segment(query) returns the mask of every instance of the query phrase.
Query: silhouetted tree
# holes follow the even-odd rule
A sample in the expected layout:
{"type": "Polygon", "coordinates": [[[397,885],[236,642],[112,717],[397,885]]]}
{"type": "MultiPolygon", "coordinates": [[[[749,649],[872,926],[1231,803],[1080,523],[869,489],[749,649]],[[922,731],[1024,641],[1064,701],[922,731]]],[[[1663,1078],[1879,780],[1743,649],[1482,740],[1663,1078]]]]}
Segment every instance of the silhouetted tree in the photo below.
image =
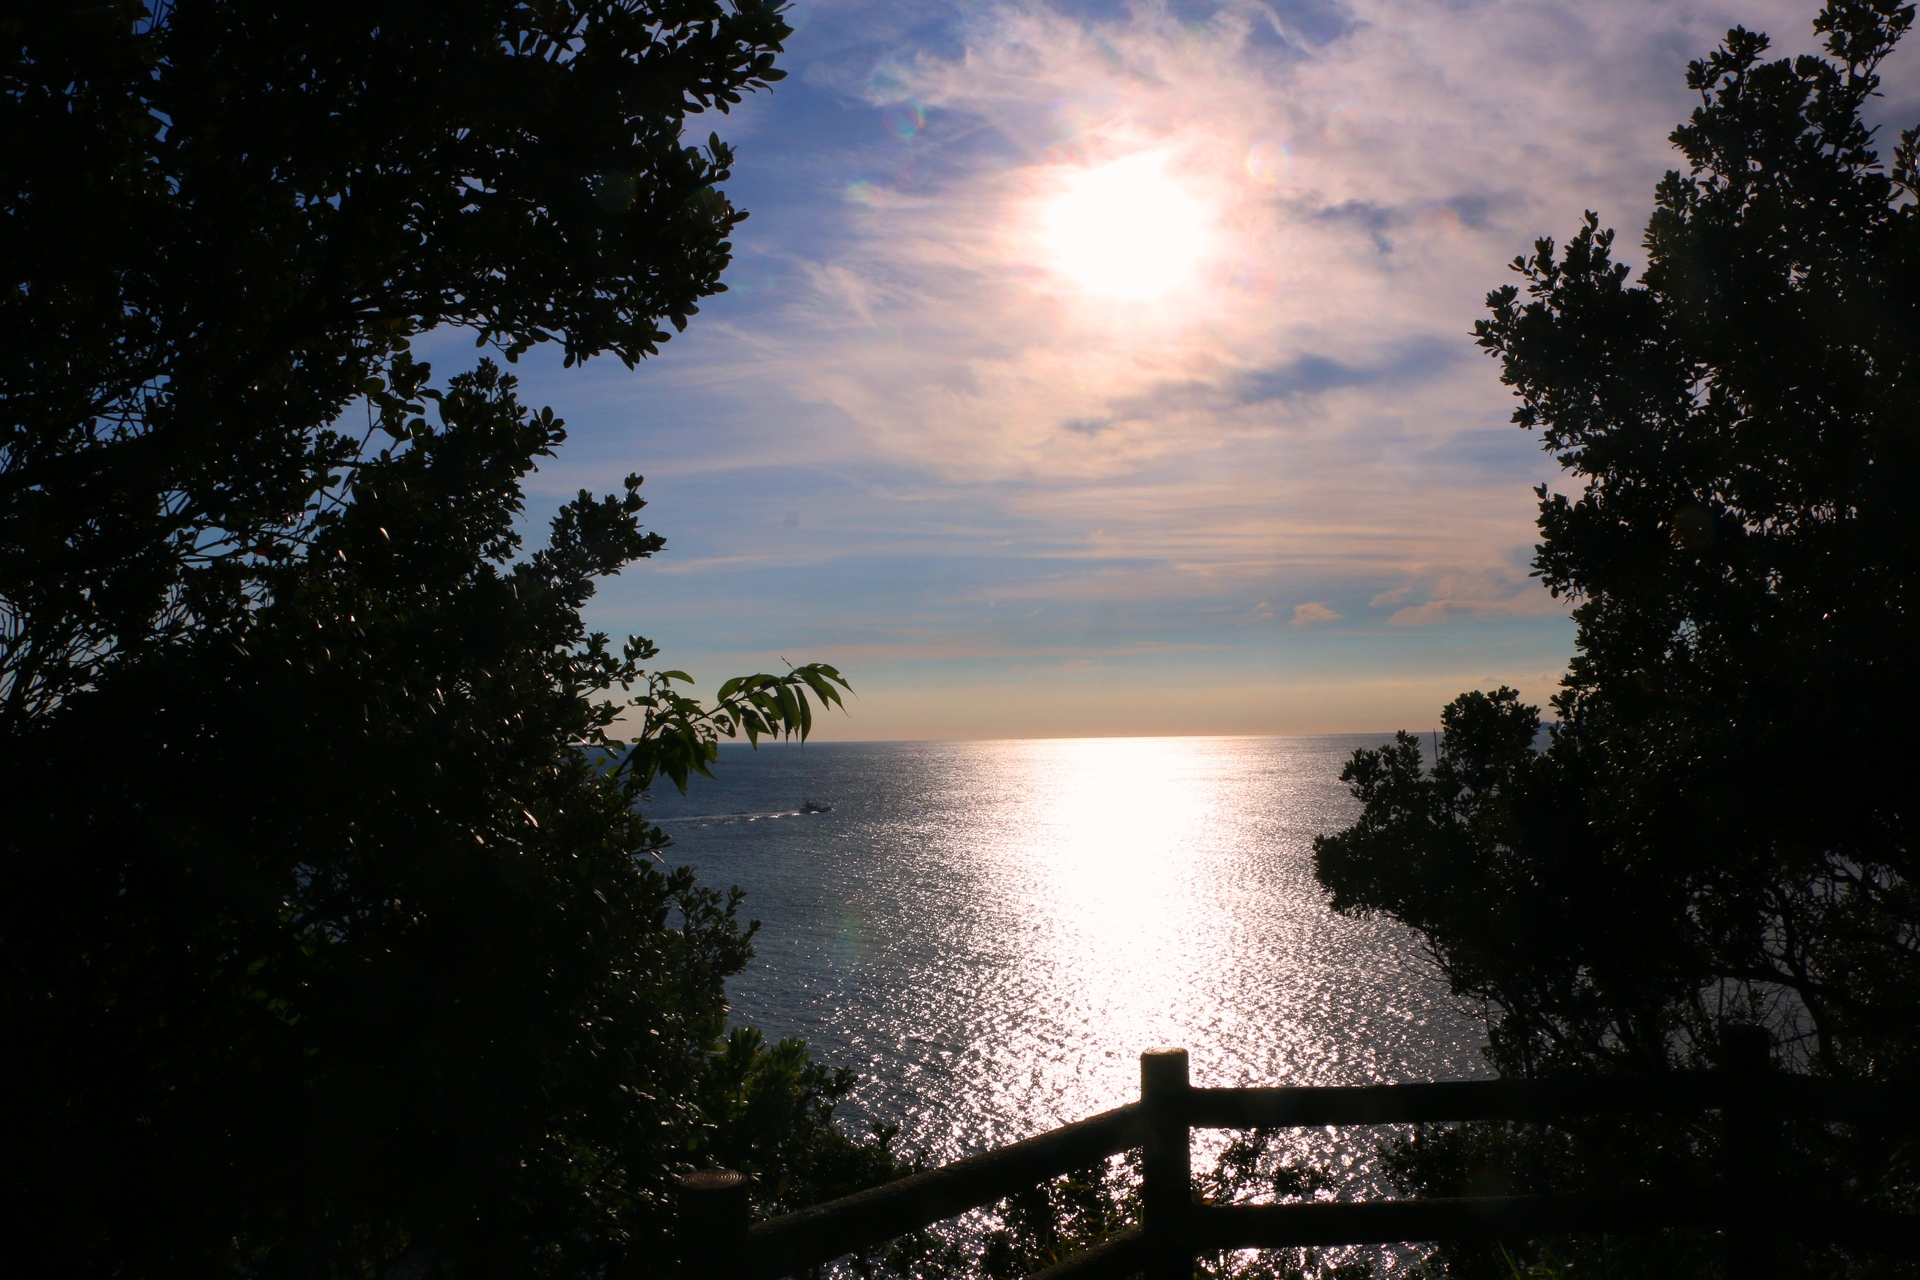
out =
{"type": "Polygon", "coordinates": [[[770,81],[785,23],[758,0],[637,0],[291,3],[233,0],[28,7],[8,17],[1,99],[6,215],[0,223],[0,388],[8,427],[0,533],[0,595],[6,602],[0,712],[10,724],[44,714],[114,661],[246,610],[254,568],[301,552],[310,503],[354,457],[358,440],[335,429],[346,406],[375,388],[412,333],[461,325],[517,354],[545,340],[562,343],[569,363],[606,351],[635,363],[717,291],[739,214],[716,189],[733,158],[725,144],[682,145],[685,117],[770,81]]]}
{"type": "Polygon", "coordinates": [[[887,1139],[857,1145],[827,1123],[844,1084],[791,1045],[744,1063],[713,1052],[726,1026],[724,982],[751,954],[733,896],[654,864],[665,838],[634,809],[652,782],[706,771],[721,735],[801,732],[844,683],[825,665],[728,682],[712,709],[680,694],[644,639],[616,647],[580,620],[595,581],[663,545],[639,525],[639,484],[565,503],[539,551],[521,551],[522,480],[565,436],[550,410],[530,411],[490,360],[439,385],[408,350],[412,334],[459,326],[513,358],[541,341],[637,362],[717,290],[739,214],[716,189],[732,159],[724,144],[682,145],[685,118],[771,81],[786,24],[759,0],[477,0],[463,4],[187,0],[15,7],[0,31],[0,815],[0,1055],[8,1264],[65,1275],[642,1275],[667,1267],[671,1172],[733,1147],[775,1151],[757,1172],[827,1195],[890,1173],[887,1139]],[[763,1103],[735,1115],[702,1107],[738,1075],[763,1103]]]}
{"type": "MultiPolygon", "coordinates": [[[[1563,251],[1547,239],[1514,265],[1524,283],[1494,291],[1477,335],[1522,401],[1515,415],[1583,484],[1574,497],[1541,490],[1538,576],[1576,604],[1577,651],[1557,697],[1548,746],[1536,753],[1537,713],[1510,690],[1465,695],[1447,708],[1439,761],[1424,769],[1416,739],[1357,755],[1344,774],[1365,808],[1354,827],[1316,843],[1316,869],[1341,910],[1386,912],[1419,929],[1457,991],[1487,1002],[1494,1064],[1508,1074],[1661,1067],[1707,1058],[1729,1023],[1766,1025],[1791,1069],[1912,1081],[1920,1070],[1920,904],[1915,892],[1915,787],[1898,740],[1920,711],[1920,517],[1912,477],[1920,442],[1920,217],[1914,202],[1920,132],[1906,132],[1884,172],[1860,114],[1915,10],[1894,0],[1832,0],[1815,21],[1828,56],[1765,61],[1766,37],[1739,28],[1688,73],[1702,104],[1672,137],[1688,165],[1660,182],[1636,283],[1593,214],[1563,251]]],[[[1536,1184],[1612,1166],[1623,1176],[1685,1170],[1702,1138],[1664,1131],[1640,1143],[1507,1150],[1536,1184]]],[[[1806,1177],[1911,1204],[1915,1168],[1878,1138],[1844,1150],[1809,1147],[1806,1177]]],[[[1484,1131],[1418,1144],[1405,1172],[1417,1183],[1458,1186],[1493,1157],[1484,1131]]]]}

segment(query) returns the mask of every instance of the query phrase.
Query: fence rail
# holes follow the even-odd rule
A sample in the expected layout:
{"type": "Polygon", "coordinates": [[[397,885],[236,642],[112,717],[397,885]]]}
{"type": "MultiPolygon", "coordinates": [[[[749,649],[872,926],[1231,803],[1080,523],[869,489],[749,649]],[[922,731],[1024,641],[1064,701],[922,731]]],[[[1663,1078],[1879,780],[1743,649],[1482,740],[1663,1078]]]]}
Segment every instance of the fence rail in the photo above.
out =
{"type": "Polygon", "coordinates": [[[734,1280],[772,1280],[870,1246],[999,1199],[1141,1144],[1145,1117],[1140,1104],[1130,1104],[998,1149],[967,1158],[836,1200],[756,1224],[746,1231],[738,1269],[730,1273],[734,1280]]]}
{"type": "Polygon", "coordinates": [[[1916,1119],[1914,1100],[1867,1083],[1823,1081],[1770,1073],[1766,1039],[1757,1034],[1730,1037],[1730,1064],[1712,1071],[1560,1080],[1461,1081],[1354,1087],[1192,1088],[1184,1049],[1154,1050],[1142,1055],[1142,1099],[1032,1138],[761,1223],[749,1223],[746,1179],[726,1170],[705,1170],[683,1179],[682,1260],[686,1280],[779,1280],[1022,1191],[1127,1149],[1142,1149],[1142,1225],[1052,1266],[1033,1280],[1109,1280],[1144,1272],[1147,1280],[1190,1280],[1195,1254],[1208,1250],[1525,1238],[1553,1234],[1692,1226],[1725,1231],[1731,1274],[1757,1280],[1768,1275],[1775,1231],[1920,1256],[1920,1218],[1848,1205],[1796,1202],[1789,1214],[1776,1202],[1771,1163],[1779,1122],[1789,1117],[1861,1123],[1916,1119]],[[1270,1128],[1470,1121],[1544,1122],[1597,1116],[1719,1110],[1729,1167],[1718,1185],[1684,1190],[1642,1189],[1473,1198],[1212,1205],[1194,1204],[1190,1165],[1193,1128],[1270,1128]]]}

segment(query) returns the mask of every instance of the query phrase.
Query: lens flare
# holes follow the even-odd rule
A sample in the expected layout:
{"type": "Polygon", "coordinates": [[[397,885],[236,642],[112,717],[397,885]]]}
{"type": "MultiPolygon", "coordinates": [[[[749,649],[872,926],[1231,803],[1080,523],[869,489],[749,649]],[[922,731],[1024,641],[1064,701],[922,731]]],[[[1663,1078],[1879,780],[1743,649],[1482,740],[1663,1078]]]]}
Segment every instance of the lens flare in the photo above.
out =
{"type": "Polygon", "coordinates": [[[884,129],[893,136],[902,140],[911,139],[925,124],[924,109],[920,103],[911,98],[887,105],[882,112],[882,121],[884,129]]]}
{"type": "Polygon", "coordinates": [[[1064,192],[1045,205],[1041,218],[1041,240],[1049,265],[1089,295],[1135,301],[1160,297],[1193,283],[1211,237],[1210,211],[1167,172],[1165,155],[1143,153],[1075,174],[1067,180],[1064,192]]]}
{"type": "Polygon", "coordinates": [[[1256,142],[1249,150],[1245,162],[1245,171],[1252,180],[1263,186],[1273,186],[1291,162],[1290,150],[1285,143],[1269,141],[1256,142]]]}
{"type": "Polygon", "coordinates": [[[1328,143],[1341,147],[1352,147],[1361,140],[1361,122],[1351,104],[1339,103],[1328,109],[1322,131],[1323,136],[1328,143]]]}

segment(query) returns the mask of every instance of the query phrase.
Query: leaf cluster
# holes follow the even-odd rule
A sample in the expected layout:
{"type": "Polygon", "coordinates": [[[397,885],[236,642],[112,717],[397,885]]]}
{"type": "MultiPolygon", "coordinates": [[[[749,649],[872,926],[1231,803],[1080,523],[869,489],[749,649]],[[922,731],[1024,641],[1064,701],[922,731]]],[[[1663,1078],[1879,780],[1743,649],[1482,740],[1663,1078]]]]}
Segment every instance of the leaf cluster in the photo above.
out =
{"type": "Polygon", "coordinates": [[[1666,861],[1607,839],[1591,763],[1569,744],[1538,753],[1539,713],[1510,688],[1464,694],[1443,710],[1444,735],[1437,760],[1428,768],[1417,736],[1401,732],[1391,746],[1357,753],[1341,774],[1363,806],[1353,826],[1315,841],[1315,869],[1338,911],[1389,914],[1413,927],[1457,991],[1496,1010],[1490,1029],[1495,1063],[1517,1074],[1537,1074],[1604,1061],[1621,1069],[1658,1070],[1668,1066],[1676,1024],[1705,1032],[1719,1006],[1699,1006],[1698,957],[1685,933],[1686,888],[1666,861]]]}
{"type": "MultiPolygon", "coordinates": [[[[1136,1150],[1046,1182],[1001,1202],[996,1207],[973,1273],[989,1280],[1016,1280],[1057,1264],[1139,1225],[1141,1218],[1141,1164],[1136,1150]]],[[[1338,1180],[1319,1168],[1294,1158],[1277,1129],[1237,1132],[1195,1180],[1195,1201],[1208,1204],[1332,1198],[1338,1180]]],[[[1199,1280],[1368,1280],[1375,1274],[1370,1260],[1348,1256],[1350,1250],[1297,1249],[1210,1251],[1197,1258],[1193,1275],[1199,1280]]],[[[942,1267],[894,1268],[900,1274],[947,1276],[959,1270],[958,1258],[947,1258],[942,1267]]]]}
{"type": "Polygon", "coordinates": [[[1920,1013],[1909,924],[1915,917],[1911,788],[1882,734],[1920,708],[1912,665],[1920,552],[1910,473],[1920,432],[1914,392],[1920,359],[1920,211],[1878,164],[1859,112],[1878,86],[1877,66],[1913,22],[1913,6],[1863,0],[1828,5],[1816,23],[1831,56],[1763,62],[1766,38],[1740,29],[1688,74],[1703,103],[1673,138],[1691,166],[1662,180],[1646,235],[1647,271],[1631,285],[1593,217],[1561,254],[1547,241],[1519,263],[1529,302],[1510,286],[1491,295],[1480,338],[1522,400],[1514,420],[1541,436],[1585,485],[1577,497],[1542,492],[1537,572],[1550,589],[1577,599],[1578,651],[1554,705],[1562,723],[1551,755],[1590,760],[1608,843],[1656,860],[1687,894],[1683,922],[1707,969],[1740,982],[1785,988],[1805,1011],[1811,1052],[1825,1071],[1909,1070],[1920,1013]]]}
{"type": "Polygon", "coordinates": [[[846,681],[821,664],[729,682],[713,708],[674,691],[644,638],[616,645],[581,619],[598,581],[663,547],[641,524],[641,480],[562,503],[537,548],[523,547],[526,478],[565,441],[564,424],[490,360],[441,382],[408,349],[414,333],[462,325],[512,357],[551,339],[575,359],[646,356],[719,285],[737,212],[716,189],[732,160],[724,144],[681,145],[684,119],[772,81],[785,23],[758,0],[482,0],[467,4],[183,0],[24,9],[0,22],[0,806],[0,1090],[9,1099],[1,1210],[16,1267],[45,1274],[250,1277],[648,1275],[672,1269],[673,1175],[744,1141],[790,1199],[893,1175],[890,1137],[847,1139],[829,1121],[848,1084],[789,1045],[748,1052],[727,1041],[726,982],[752,955],[739,901],[659,862],[666,838],[638,810],[649,783],[706,773],[720,737],[807,734],[813,697],[836,705],[846,681]],[[723,1084],[741,1056],[756,1100],[737,1116],[723,1084]]]}
{"type": "Polygon", "coordinates": [[[868,1143],[851,1142],[834,1127],[833,1110],[857,1085],[853,1072],[813,1062],[804,1041],[788,1038],[769,1045],[758,1029],[735,1026],[707,1063],[697,1091],[703,1125],[693,1144],[693,1155],[708,1164],[744,1172],[755,1182],[755,1202],[770,1216],[852,1193],[919,1166],[896,1159],[893,1146],[900,1126],[873,1124],[868,1143]]]}
{"type": "MultiPolygon", "coordinates": [[[[1920,1063],[1920,884],[1916,884],[1914,790],[1897,735],[1920,715],[1920,578],[1913,476],[1920,433],[1920,210],[1914,186],[1920,129],[1905,132],[1884,168],[1862,115],[1916,10],[1898,0],[1830,0],[1814,22],[1826,55],[1768,60],[1766,37],[1739,27],[1687,73],[1700,105],[1672,137],[1685,162],[1659,182],[1637,281],[1593,213],[1564,246],[1546,238],[1513,264],[1520,282],[1493,291],[1476,335],[1519,400],[1513,421],[1538,435],[1576,482],[1567,493],[1541,487],[1535,571],[1552,594],[1571,600],[1578,634],[1544,749],[1536,750],[1538,715],[1510,690],[1464,695],[1447,708],[1439,759],[1425,765],[1415,738],[1357,755],[1344,774],[1364,807],[1354,826],[1316,842],[1316,868],[1341,910],[1386,913],[1414,926],[1457,991],[1486,1005],[1495,1066],[1514,1075],[1666,1067],[1711,1062],[1723,1028],[1744,1022],[1768,1028],[1786,1069],[1912,1082],[1920,1063]]],[[[1634,1179],[1707,1175],[1713,1143],[1674,1125],[1584,1138],[1469,1128],[1415,1143],[1402,1170],[1407,1186],[1458,1190],[1481,1167],[1543,1190],[1570,1176],[1634,1179]]],[[[1866,1201],[1914,1207],[1911,1134],[1805,1131],[1794,1137],[1803,1184],[1866,1201]]],[[[1654,1275],[1693,1265],[1653,1249],[1589,1242],[1562,1259],[1654,1275]]],[[[1823,1254],[1781,1264],[1842,1274],[1866,1260],[1823,1254]]],[[[1506,1274],[1498,1257],[1453,1255],[1463,1274],[1506,1274]]]]}
{"type": "Polygon", "coordinates": [[[682,143],[685,120],[781,78],[772,61],[789,31],[775,6],[747,0],[477,0],[473,3],[276,0],[119,1],[24,8],[0,27],[0,603],[0,719],[44,716],[108,664],[245,611],[259,595],[258,570],[304,552],[318,511],[337,503],[362,441],[336,426],[349,404],[383,394],[390,365],[417,332],[463,326],[513,358],[540,342],[559,341],[569,363],[608,351],[630,364],[649,354],[718,290],[739,213],[720,192],[733,152],[714,135],[703,148],[682,143]]]}
{"type": "MultiPolygon", "coordinates": [[[[9,1202],[43,1224],[82,1263],[168,1273],[304,1274],[333,1264],[484,1272],[509,1257],[513,1274],[632,1268],[666,1248],[673,1170],[710,1157],[709,1052],[725,1026],[724,983],[751,955],[737,902],[645,857],[666,842],[636,809],[640,778],[581,751],[621,708],[587,696],[632,672],[578,617],[593,578],[659,546],[637,523],[640,498],[575,499],[555,517],[547,547],[518,557],[519,480],[560,435],[559,421],[518,404],[511,379],[485,363],[435,395],[438,422],[410,421],[407,445],[361,465],[352,502],[317,521],[310,555],[277,567],[247,626],[183,640],[109,678],[8,742],[8,904],[1,933],[10,1096],[37,1099],[21,1122],[9,1202]]],[[[842,1161],[844,1182],[891,1171],[885,1147],[847,1143],[826,1121],[846,1082],[812,1069],[787,1084],[806,1103],[756,1125],[781,1141],[771,1161],[842,1161]]]]}

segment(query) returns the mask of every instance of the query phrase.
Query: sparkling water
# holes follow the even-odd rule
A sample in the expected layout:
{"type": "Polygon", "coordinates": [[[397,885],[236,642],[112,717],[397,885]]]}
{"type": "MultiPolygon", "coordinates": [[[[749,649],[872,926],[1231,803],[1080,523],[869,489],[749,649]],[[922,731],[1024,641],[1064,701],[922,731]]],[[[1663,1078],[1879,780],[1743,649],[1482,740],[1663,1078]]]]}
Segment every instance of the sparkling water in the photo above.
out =
{"type": "Polygon", "coordinates": [[[809,1042],[818,1060],[855,1069],[863,1082],[841,1114],[902,1124],[901,1146],[942,1160],[1008,1142],[1138,1097],[1138,1053],[1157,1044],[1187,1047],[1195,1085],[1367,1083],[1486,1076],[1483,1021],[1449,992],[1414,935],[1392,922],[1335,916],[1311,874],[1311,839],[1350,823],[1358,807],[1337,776],[1354,749],[1387,740],[1373,735],[1272,738],[1155,738],[723,746],[716,780],[696,780],[685,798],[666,790],[648,810],[675,839],[667,860],[692,865],[705,883],[746,889],[746,913],[762,922],[753,965],[731,984],[736,1021],[809,1042]]]}

